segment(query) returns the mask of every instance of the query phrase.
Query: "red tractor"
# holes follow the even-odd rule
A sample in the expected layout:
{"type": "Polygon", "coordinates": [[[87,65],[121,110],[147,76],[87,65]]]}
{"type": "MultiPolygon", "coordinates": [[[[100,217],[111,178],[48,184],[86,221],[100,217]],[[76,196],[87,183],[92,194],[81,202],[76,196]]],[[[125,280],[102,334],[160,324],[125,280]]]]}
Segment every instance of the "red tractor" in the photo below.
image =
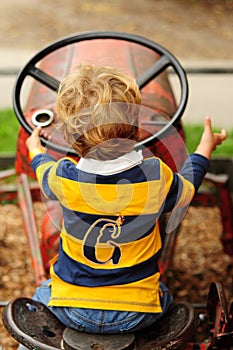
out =
{"type": "MultiPolygon", "coordinates": [[[[158,156],[175,171],[179,171],[187,156],[183,129],[181,119],[188,100],[188,85],[185,71],[175,57],[163,47],[147,39],[136,35],[112,32],[88,32],[61,39],[40,51],[27,63],[18,76],[14,90],[13,101],[15,113],[22,127],[19,133],[15,168],[18,175],[18,197],[23,216],[34,268],[36,284],[38,285],[48,276],[49,260],[57,250],[57,241],[62,218],[60,207],[56,201],[46,201],[37,186],[31,187],[29,178],[34,178],[25,144],[27,137],[38,124],[52,137],[48,140],[41,136],[42,143],[57,160],[65,154],[77,158],[75,151],[67,145],[62,136],[55,128],[58,120],[54,107],[59,83],[78,63],[94,63],[118,67],[135,78],[142,93],[143,107],[139,116],[142,127],[139,142],[134,147],[158,156]],[[32,203],[35,198],[43,201],[45,206],[41,242],[38,237],[32,203]],[[177,79],[178,97],[175,98],[170,80],[171,75],[177,79]],[[25,91],[29,91],[26,100],[22,101],[25,91]]],[[[9,303],[4,310],[3,319],[6,329],[15,339],[30,349],[99,349],[141,349],[233,349],[233,305],[228,308],[222,286],[216,282],[211,285],[205,310],[198,310],[188,303],[176,303],[157,325],[156,330],[152,327],[141,333],[118,336],[114,335],[95,335],[80,333],[64,327],[50,312],[46,307],[39,303],[27,298],[18,298],[9,303]],[[198,339],[201,332],[205,333],[204,338],[198,339]]],[[[160,268],[163,272],[168,269],[179,228],[179,224],[172,233],[163,237],[163,250],[160,260],[160,268]]],[[[166,216],[160,223],[162,232],[167,220],[166,216]]],[[[231,205],[226,192],[223,198],[226,203],[231,205]]],[[[232,228],[230,219],[230,233],[232,228]]]]}

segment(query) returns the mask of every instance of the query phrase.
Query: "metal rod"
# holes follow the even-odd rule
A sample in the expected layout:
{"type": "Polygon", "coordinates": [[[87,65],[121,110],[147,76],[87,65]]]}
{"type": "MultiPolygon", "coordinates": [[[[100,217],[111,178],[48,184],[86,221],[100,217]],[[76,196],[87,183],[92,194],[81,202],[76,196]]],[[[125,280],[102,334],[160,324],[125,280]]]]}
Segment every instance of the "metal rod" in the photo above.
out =
{"type": "Polygon", "coordinates": [[[17,181],[18,193],[19,204],[23,218],[24,223],[30,250],[31,252],[32,263],[34,270],[35,274],[36,286],[40,285],[46,278],[45,270],[44,269],[43,262],[41,254],[39,241],[37,229],[36,221],[33,208],[33,204],[27,175],[25,174],[20,174],[17,181]]]}
{"type": "Polygon", "coordinates": [[[4,306],[8,305],[9,301],[1,301],[0,299],[0,307],[6,307],[4,306]]]}

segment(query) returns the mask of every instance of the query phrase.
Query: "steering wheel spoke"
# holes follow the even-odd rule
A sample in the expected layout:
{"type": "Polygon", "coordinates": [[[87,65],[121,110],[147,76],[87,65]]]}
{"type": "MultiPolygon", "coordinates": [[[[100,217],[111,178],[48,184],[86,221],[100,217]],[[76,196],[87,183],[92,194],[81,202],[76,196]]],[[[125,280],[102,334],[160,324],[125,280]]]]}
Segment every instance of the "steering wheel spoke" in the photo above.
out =
{"type": "Polygon", "coordinates": [[[34,66],[30,66],[30,67],[28,70],[28,75],[29,75],[46,86],[52,90],[56,92],[58,90],[59,86],[59,81],[53,77],[49,75],[40,69],[34,66]]]}
{"type": "Polygon", "coordinates": [[[147,121],[142,120],[141,123],[141,125],[145,125],[156,126],[161,126],[159,127],[163,126],[166,126],[168,123],[168,121],[155,121],[151,120],[147,121]]]}
{"type": "Polygon", "coordinates": [[[140,89],[141,89],[157,76],[167,68],[171,63],[170,59],[164,55],[158,60],[142,74],[137,78],[137,83],[140,89]]]}

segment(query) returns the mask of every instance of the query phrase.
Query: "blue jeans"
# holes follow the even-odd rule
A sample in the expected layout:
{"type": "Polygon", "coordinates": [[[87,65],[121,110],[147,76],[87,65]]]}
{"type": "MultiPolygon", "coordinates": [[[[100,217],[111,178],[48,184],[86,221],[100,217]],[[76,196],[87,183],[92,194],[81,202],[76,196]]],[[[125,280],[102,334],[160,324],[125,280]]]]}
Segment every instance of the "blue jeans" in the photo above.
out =
{"type": "MultiPolygon", "coordinates": [[[[147,327],[158,320],[167,310],[174,298],[169,293],[168,288],[160,281],[161,295],[160,299],[163,312],[159,313],[151,313],[131,312],[121,311],[103,310],[79,308],[49,306],[49,308],[54,315],[64,324],[68,327],[75,329],[79,331],[84,331],[88,333],[118,333],[118,334],[137,331],[147,327]]],[[[49,286],[50,280],[48,280],[38,287],[33,298],[33,299],[41,302],[47,306],[50,300],[51,290],[49,286]]]]}

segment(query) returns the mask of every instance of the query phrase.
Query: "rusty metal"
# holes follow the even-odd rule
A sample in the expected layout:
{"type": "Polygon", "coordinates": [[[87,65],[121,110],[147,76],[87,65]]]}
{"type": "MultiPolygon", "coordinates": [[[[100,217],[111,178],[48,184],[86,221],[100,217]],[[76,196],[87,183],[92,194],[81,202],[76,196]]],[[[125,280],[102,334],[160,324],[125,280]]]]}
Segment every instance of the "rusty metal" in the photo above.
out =
{"type": "Polygon", "coordinates": [[[28,178],[27,174],[20,174],[17,179],[18,196],[19,204],[21,211],[26,234],[31,253],[32,263],[35,275],[35,282],[38,287],[42,281],[46,279],[46,275],[44,270],[42,256],[41,258],[40,245],[38,235],[38,231],[35,218],[32,199],[30,189],[28,178]]]}
{"type": "Polygon", "coordinates": [[[16,170],[14,169],[6,169],[8,170],[4,170],[0,171],[0,179],[4,179],[8,177],[10,177],[16,175],[16,170]]]}
{"type": "Polygon", "coordinates": [[[208,350],[223,349],[233,349],[233,333],[232,320],[230,317],[225,294],[222,285],[218,282],[213,282],[210,287],[207,304],[209,320],[209,326],[211,330],[211,340],[209,345],[208,350]]]}
{"type": "Polygon", "coordinates": [[[198,318],[196,313],[191,304],[185,302],[174,304],[160,320],[145,330],[133,333],[119,334],[92,334],[81,332],[65,327],[52,313],[46,306],[39,302],[28,298],[17,298],[9,303],[3,313],[3,322],[5,327],[8,331],[15,339],[28,348],[33,349],[55,350],[60,349],[60,345],[63,344],[65,350],[79,350],[99,348],[106,350],[152,350],[167,349],[174,350],[184,348],[187,343],[192,337],[198,325],[198,318]]]}

